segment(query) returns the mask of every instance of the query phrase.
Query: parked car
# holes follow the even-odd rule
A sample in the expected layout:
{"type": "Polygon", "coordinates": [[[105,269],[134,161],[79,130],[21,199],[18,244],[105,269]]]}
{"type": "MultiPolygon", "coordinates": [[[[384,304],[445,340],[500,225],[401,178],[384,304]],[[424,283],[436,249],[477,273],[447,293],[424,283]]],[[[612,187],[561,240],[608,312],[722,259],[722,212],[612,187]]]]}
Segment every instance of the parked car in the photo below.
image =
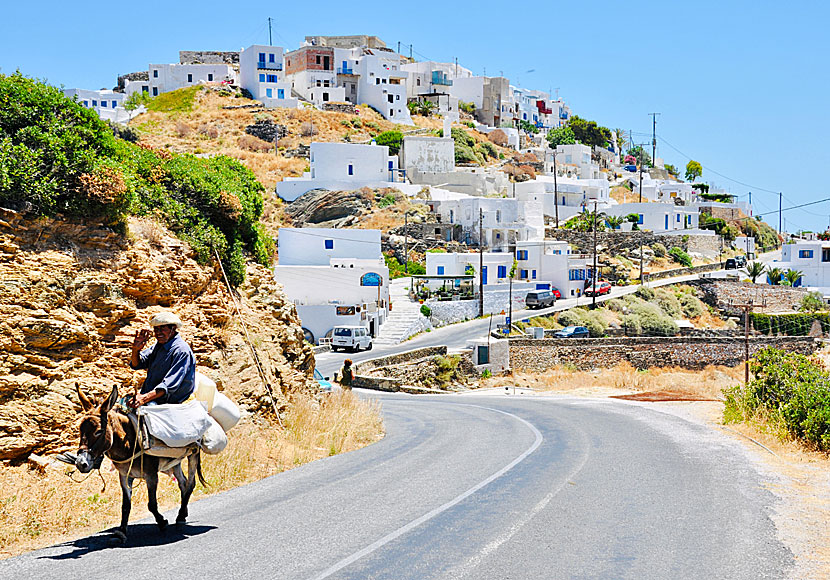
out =
{"type": "Polygon", "coordinates": [[[329,393],[334,392],[340,391],[343,389],[338,385],[330,382],[329,377],[325,377],[315,368],[313,372],[314,379],[318,382],[318,384],[322,391],[329,393]]]}
{"type": "Polygon", "coordinates": [[[638,170],[637,169],[636,165],[629,164],[629,165],[622,166],[625,171],[633,172],[635,172],[638,170]]]}
{"type": "Polygon", "coordinates": [[[587,328],[583,326],[568,326],[558,331],[554,332],[553,336],[556,338],[589,338],[589,332],[587,328]]]}
{"type": "Polygon", "coordinates": [[[747,265],[747,257],[744,255],[739,255],[735,257],[735,258],[737,265],[739,268],[744,267],[747,265]]]}
{"type": "MultiPolygon", "coordinates": [[[[599,296],[610,293],[611,289],[611,284],[608,282],[597,282],[596,287],[596,295],[599,296]]],[[[588,296],[594,296],[594,286],[592,285],[585,289],[584,295],[588,296]]]]}
{"type": "Polygon", "coordinates": [[[356,351],[363,349],[368,350],[372,350],[372,338],[365,327],[353,326],[337,326],[332,329],[331,344],[332,351],[336,351],[340,349],[356,351]]]}
{"type": "Polygon", "coordinates": [[[560,290],[554,287],[550,287],[550,292],[554,295],[557,300],[562,298],[560,290]]]}
{"type": "Polygon", "coordinates": [[[538,309],[549,307],[554,305],[556,301],[556,297],[550,290],[538,290],[529,292],[526,297],[526,306],[529,308],[540,308],[538,309]]]}
{"type": "Polygon", "coordinates": [[[725,262],[725,269],[737,269],[738,267],[737,262],[735,258],[728,258],[725,262]]]}

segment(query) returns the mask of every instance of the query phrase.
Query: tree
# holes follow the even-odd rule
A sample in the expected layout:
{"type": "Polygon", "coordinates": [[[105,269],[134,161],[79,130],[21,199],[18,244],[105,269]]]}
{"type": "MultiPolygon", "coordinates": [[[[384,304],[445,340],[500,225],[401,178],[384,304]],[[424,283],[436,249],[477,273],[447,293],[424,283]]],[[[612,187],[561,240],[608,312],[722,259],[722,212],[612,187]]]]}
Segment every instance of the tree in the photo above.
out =
{"type": "Polygon", "coordinates": [[[790,286],[795,286],[798,281],[803,276],[803,272],[797,270],[789,269],[784,273],[784,278],[788,282],[790,286]]]}
{"type": "Polygon", "coordinates": [[[623,151],[628,143],[628,141],[625,135],[625,131],[618,128],[614,130],[616,134],[617,138],[617,147],[618,151],[623,151]]]}
{"type": "Polygon", "coordinates": [[[379,146],[388,146],[390,155],[398,155],[403,138],[403,134],[399,131],[395,130],[391,130],[378,134],[375,138],[375,143],[379,146]]]}
{"type": "Polygon", "coordinates": [[[676,177],[679,175],[679,171],[674,165],[670,164],[664,164],[664,167],[669,174],[674,177],[676,177]]]}
{"type": "Polygon", "coordinates": [[[636,145],[629,150],[629,155],[633,155],[637,159],[638,165],[642,165],[644,167],[652,167],[652,160],[650,155],[644,150],[642,146],[636,145]]]}
{"type": "Polygon", "coordinates": [[[536,134],[539,132],[539,128],[532,123],[524,120],[520,120],[518,128],[526,133],[532,134],[536,134]]]}
{"type": "Polygon", "coordinates": [[[767,267],[766,273],[768,278],[771,285],[778,285],[782,279],[783,273],[781,269],[776,267],[767,267]]]}
{"type": "Polygon", "coordinates": [[[611,132],[608,128],[600,126],[594,121],[589,121],[574,115],[570,120],[569,125],[577,141],[585,145],[593,146],[606,147],[611,139],[611,132]]]}
{"type": "Polygon", "coordinates": [[[694,181],[698,177],[702,176],[703,171],[700,163],[691,159],[686,166],[686,172],[685,176],[687,181],[694,181]]]}
{"type": "Polygon", "coordinates": [[[575,144],[576,142],[576,138],[573,131],[570,127],[566,126],[550,130],[547,135],[548,142],[551,148],[555,149],[558,145],[575,144]]]}
{"type": "Polygon", "coordinates": [[[622,216],[607,216],[605,219],[607,226],[613,230],[619,229],[621,225],[625,222],[625,218],[622,216]]]}
{"type": "Polygon", "coordinates": [[[765,267],[763,263],[755,261],[753,261],[746,266],[746,270],[747,276],[751,279],[752,283],[756,283],[757,278],[761,276],[765,272],[765,267]]]}
{"type": "Polygon", "coordinates": [[[625,221],[626,221],[632,224],[632,231],[640,230],[638,226],[640,219],[640,215],[636,213],[632,213],[625,216],[625,221]]]}

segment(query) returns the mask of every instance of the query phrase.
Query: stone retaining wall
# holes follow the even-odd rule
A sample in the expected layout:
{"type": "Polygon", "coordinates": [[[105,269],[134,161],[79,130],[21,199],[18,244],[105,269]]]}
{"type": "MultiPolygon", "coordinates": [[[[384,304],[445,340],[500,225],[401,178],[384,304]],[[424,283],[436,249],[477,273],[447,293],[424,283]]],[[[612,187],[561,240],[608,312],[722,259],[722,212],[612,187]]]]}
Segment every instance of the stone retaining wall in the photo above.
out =
{"type": "MultiPolygon", "coordinates": [[[[694,252],[706,254],[717,254],[721,247],[720,237],[716,235],[688,234],[667,235],[646,231],[616,231],[612,232],[597,232],[597,244],[605,249],[606,253],[613,255],[618,255],[626,251],[639,250],[641,242],[644,246],[650,246],[658,242],[664,245],[667,249],[676,246],[687,252],[694,252]]],[[[593,233],[566,229],[547,228],[547,237],[568,242],[580,253],[591,253],[593,249],[593,233]]]]}
{"type": "Polygon", "coordinates": [[[797,311],[802,299],[807,292],[805,288],[794,288],[786,286],[776,286],[718,279],[701,279],[686,283],[699,289],[701,299],[708,304],[724,311],[731,315],[739,315],[743,310],[730,305],[739,304],[746,304],[751,301],[754,305],[754,311],[768,313],[797,311]]]}
{"type": "MultiPolygon", "coordinates": [[[[438,327],[475,318],[479,316],[479,299],[472,300],[446,301],[429,300],[425,303],[431,308],[430,320],[434,327],[438,327]]],[[[484,300],[484,314],[498,314],[509,311],[510,290],[497,290],[485,289],[484,300]]],[[[514,311],[526,309],[526,297],[528,292],[533,291],[533,288],[516,289],[518,284],[514,284],[512,295],[514,311]]]]}
{"type": "Polygon", "coordinates": [[[403,379],[387,377],[370,376],[366,374],[376,368],[399,364],[427,357],[447,354],[447,346],[435,346],[412,350],[383,357],[376,358],[363,361],[354,366],[354,377],[351,386],[390,392],[403,391],[404,383],[403,379]]]}
{"type": "MultiPolygon", "coordinates": [[[[510,366],[514,371],[533,372],[542,372],[559,365],[569,365],[581,370],[613,367],[626,361],[638,369],[674,366],[695,370],[699,370],[711,365],[735,366],[744,362],[744,342],[743,338],[681,337],[642,337],[636,338],[575,339],[510,339],[510,366]]],[[[759,350],[769,346],[803,354],[811,354],[817,349],[817,341],[808,337],[750,337],[750,357],[759,350]]]]}
{"type": "Polygon", "coordinates": [[[722,266],[720,262],[719,262],[697,266],[678,268],[650,273],[644,273],[644,281],[647,282],[662,279],[699,273],[709,272],[721,270],[722,266]]]}
{"type": "Polygon", "coordinates": [[[323,110],[326,111],[343,113],[350,114],[356,114],[355,104],[349,103],[343,103],[327,102],[323,104],[323,110]]]}

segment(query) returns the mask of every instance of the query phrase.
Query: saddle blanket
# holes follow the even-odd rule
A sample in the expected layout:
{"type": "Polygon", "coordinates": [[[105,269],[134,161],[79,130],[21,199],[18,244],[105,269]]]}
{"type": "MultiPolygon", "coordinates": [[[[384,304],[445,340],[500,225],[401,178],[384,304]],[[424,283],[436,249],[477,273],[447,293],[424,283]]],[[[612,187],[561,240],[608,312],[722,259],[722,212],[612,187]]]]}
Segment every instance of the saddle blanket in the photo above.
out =
{"type": "Polygon", "coordinates": [[[180,404],[146,405],[138,409],[138,415],[144,418],[144,422],[150,435],[170,447],[184,447],[200,440],[212,425],[211,419],[204,407],[199,401],[195,400],[180,404]]]}

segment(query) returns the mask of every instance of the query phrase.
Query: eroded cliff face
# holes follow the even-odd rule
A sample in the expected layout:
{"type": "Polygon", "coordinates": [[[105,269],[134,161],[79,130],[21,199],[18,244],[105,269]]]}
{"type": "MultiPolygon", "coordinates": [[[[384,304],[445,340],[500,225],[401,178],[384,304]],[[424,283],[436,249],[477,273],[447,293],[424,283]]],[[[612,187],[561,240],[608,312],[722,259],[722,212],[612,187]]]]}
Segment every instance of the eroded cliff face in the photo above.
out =
{"type": "Polygon", "coordinates": [[[268,413],[272,406],[263,382],[271,386],[279,409],[283,409],[290,393],[317,391],[311,376],[314,363],[312,348],[305,342],[294,304],[289,303],[267,269],[249,265],[246,282],[235,295],[241,316],[223,281],[221,271],[197,265],[187,245],[153,222],[133,220],[125,237],[98,224],[48,219],[29,219],[13,211],[0,209],[0,459],[20,459],[32,452],[48,452],[77,445],[76,420],[80,409],[74,384],[97,396],[109,392],[114,384],[124,393],[140,385],[145,373],[131,370],[128,363],[133,334],[165,307],[177,312],[185,324],[180,333],[193,349],[201,372],[213,378],[228,395],[249,411],[268,413]],[[262,380],[245,337],[242,320],[266,378],[262,380]]]}

